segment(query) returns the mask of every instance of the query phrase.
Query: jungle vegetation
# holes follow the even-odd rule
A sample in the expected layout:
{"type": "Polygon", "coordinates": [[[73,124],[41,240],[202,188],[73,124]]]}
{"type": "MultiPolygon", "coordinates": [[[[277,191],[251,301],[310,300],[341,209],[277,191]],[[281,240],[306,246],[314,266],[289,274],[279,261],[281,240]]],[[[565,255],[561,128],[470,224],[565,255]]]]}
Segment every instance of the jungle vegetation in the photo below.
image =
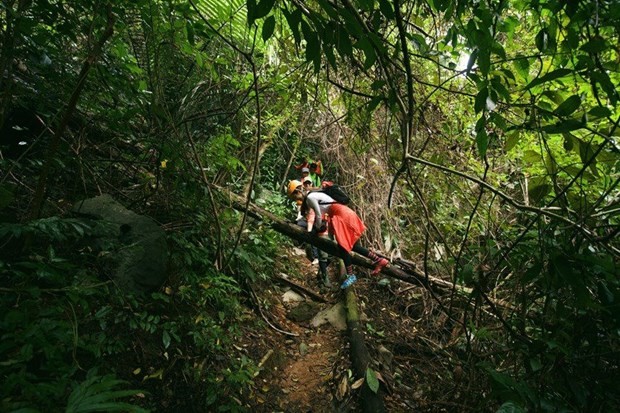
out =
{"type": "MultiPolygon", "coordinates": [[[[329,177],[347,188],[368,228],[364,241],[391,256],[415,261],[423,272],[472,290],[465,300],[456,293],[429,297],[435,308],[426,317],[444,317],[445,325],[428,333],[465,372],[471,388],[454,401],[476,412],[620,412],[620,286],[619,282],[620,176],[620,3],[616,0],[133,0],[3,0],[0,9],[0,272],[0,393],[1,411],[166,411],[191,406],[198,411],[244,411],[241,393],[252,381],[256,360],[231,356],[252,283],[269,281],[286,238],[233,209],[222,187],[284,218],[293,213],[282,187],[295,174],[291,167],[304,157],[321,157],[329,177]],[[69,211],[74,202],[107,192],[133,210],[155,218],[168,233],[171,261],[167,286],[146,296],[129,296],[118,290],[80,242],[91,230],[71,218],[69,211]],[[153,371],[133,372],[135,359],[158,361],[153,371]]],[[[452,373],[434,382],[449,389],[452,373]]]]}

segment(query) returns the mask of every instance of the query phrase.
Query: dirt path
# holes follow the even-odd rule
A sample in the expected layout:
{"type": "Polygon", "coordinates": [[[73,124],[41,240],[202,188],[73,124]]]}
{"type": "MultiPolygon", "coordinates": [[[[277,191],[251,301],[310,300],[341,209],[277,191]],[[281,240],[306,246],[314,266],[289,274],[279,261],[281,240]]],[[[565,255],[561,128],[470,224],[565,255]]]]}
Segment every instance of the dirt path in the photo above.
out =
{"type": "MultiPolygon", "coordinates": [[[[311,317],[321,311],[333,308],[341,298],[339,290],[324,291],[320,294],[330,302],[318,304],[307,297],[302,301],[293,301],[302,298],[285,287],[272,286],[272,290],[260,292],[261,297],[269,303],[268,316],[274,325],[290,334],[277,333],[274,329],[267,337],[262,336],[263,365],[255,380],[255,389],[253,411],[262,412],[346,412],[353,408],[347,385],[349,364],[345,326],[341,324],[336,327],[328,322],[316,327],[312,325],[311,317]]],[[[316,276],[318,266],[310,263],[299,249],[294,249],[289,252],[295,271],[289,271],[288,278],[315,292],[320,292],[316,276]]],[[[337,285],[337,277],[332,272],[331,277],[333,284],[337,285]]]]}

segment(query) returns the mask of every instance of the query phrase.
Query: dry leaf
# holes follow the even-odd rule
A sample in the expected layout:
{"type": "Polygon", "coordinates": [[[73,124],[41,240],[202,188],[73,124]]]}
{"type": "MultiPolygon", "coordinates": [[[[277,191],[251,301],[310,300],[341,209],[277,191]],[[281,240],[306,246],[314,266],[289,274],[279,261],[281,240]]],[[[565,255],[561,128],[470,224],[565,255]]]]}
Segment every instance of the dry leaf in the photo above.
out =
{"type": "Polygon", "coordinates": [[[338,387],[338,390],[336,396],[339,401],[342,400],[347,393],[348,387],[348,382],[347,377],[342,377],[342,379],[338,387]]]}
{"type": "Polygon", "coordinates": [[[356,381],[351,385],[351,389],[354,390],[360,387],[361,387],[365,380],[366,379],[362,377],[356,381]]]}

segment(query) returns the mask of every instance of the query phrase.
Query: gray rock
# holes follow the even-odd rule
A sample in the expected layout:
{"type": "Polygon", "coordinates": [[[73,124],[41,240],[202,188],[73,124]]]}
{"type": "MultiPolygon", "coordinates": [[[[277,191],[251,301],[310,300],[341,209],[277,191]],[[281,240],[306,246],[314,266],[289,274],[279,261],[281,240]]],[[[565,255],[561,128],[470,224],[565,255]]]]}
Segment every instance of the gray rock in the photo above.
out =
{"type": "Polygon", "coordinates": [[[305,298],[299,294],[292,290],[288,290],[283,294],[282,298],[283,302],[287,303],[296,302],[300,302],[305,301],[305,298]]]}
{"type": "Polygon", "coordinates": [[[289,311],[287,315],[288,318],[293,321],[300,322],[307,321],[311,319],[315,314],[317,309],[315,304],[308,302],[303,302],[298,305],[289,311]]]}
{"type": "Polygon", "coordinates": [[[89,217],[95,220],[93,245],[105,256],[113,278],[121,289],[136,292],[145,292],[152,291],[160,287],[167,278],[168,256],[168,250],[164,231],[156,222],[149,217],[137,214],[127,209],[108,195],[103,195],[88,199],[76,204],[73,211],[80,215],[89,217]]]}
{"type": "Polygon", "coordinates": [[[347,326],[346,321],[346,310],[343,303],[339,302],[332,307],[319,312],[312,320],[310,324],[314,327],[318,327],[326,323],[328,323],[334,327],[339,330],[346,330],[347,326]]]}

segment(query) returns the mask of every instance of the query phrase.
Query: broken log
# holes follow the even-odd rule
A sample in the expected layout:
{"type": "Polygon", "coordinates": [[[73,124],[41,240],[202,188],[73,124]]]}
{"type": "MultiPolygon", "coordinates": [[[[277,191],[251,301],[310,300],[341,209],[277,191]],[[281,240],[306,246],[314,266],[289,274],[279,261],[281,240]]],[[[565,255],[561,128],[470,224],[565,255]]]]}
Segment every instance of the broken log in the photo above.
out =
{"type": "Polygon", "coordinates": [[[290,287],[294,290],[309,297],[318,302],[327,303],[328,301],[327,299],[303,286],[298,284],[293,281],[288,279],[281,276],[275,276],[276,280],[290,287]]]}
{"type": "MultiPolygon", "coordinates": [[[[378,412],[386,412],[383,400],[383,392],[380,386],[376,393],[369,387],[366,378],[366,371],[371,365],[371,357],[365,343],[364,334],[363,330],[360,326],[357,298],[353,288],[348,288],[345,292],[345,303],[347,314],[347,323],[350,345],[350,356],[353,374],[358,379],[363,378],[365,379],[360,389],[359,404],[363,412],[373,413],[378,412]]],[[[341,276],[344,271],[343,265],[341,263],[341,276]]]]}
{"type": "MultiPolygon", "coordinates": [[[[295,240],[311,244],[333,256],[340,257],[340,252],[337,243],[327,238],[320,237],[307,231],[296,224],[285,220],[278,216],[251,203],[246,210],[245,205],[245,199],[229,191],[218,188],[223,194],[227,194],[231,202],[231,206],[238,211],[246,213],[251,217],[267,224],[274,230],[295,240]]],[[[423,286],[429,289],[434,288],[446,291],[456,291],[464,295],[471,295],[471,289],[453,284],[453,283],[439,278],[426,275],[414,269],[407,271],[401,269],[394,265],[389,265],[383,268],[382,273],[389,276],[409,283],[423,286]]],[[[352,264],[370,269],[375,268],[371,260],[351,251],[352,264]]]]}

